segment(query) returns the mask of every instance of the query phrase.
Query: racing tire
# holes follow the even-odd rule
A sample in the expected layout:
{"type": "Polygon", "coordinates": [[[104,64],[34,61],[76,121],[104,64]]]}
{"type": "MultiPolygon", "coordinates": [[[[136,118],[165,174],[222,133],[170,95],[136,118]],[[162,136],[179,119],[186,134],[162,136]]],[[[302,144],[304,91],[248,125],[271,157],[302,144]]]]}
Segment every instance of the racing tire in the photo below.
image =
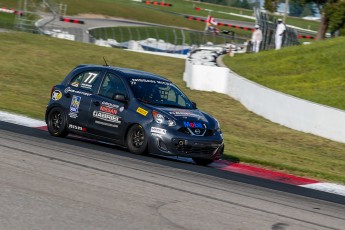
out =
{"type": "Polygon", "coordinates": [[[215,161],[211,159],[199,158],[192,158],[195,163],[199,165],[206,166],[214,162],[215,161]]]}
{"type": "Polygon", "coordinates": [[[67,124],[66,117],[62,109],[58,107],[54,107],[56,108],[51,109],[48,115],[47,120],[47,125],[49,133],[53,136],[60,137],[66,137],[68,134],[67,128],[67,124]]]}
{"type": "Polygon", "coordinates": [[[148,150],[147,145],[148,147],[147,140],[147,139],[144,128],[140,125],[138,124],[134,124],[136,125],[131,126],[128,132],[126,137],[126,141],[127,147],[130,152],[138,155],[142,155],[147,154],[148,150]]]}

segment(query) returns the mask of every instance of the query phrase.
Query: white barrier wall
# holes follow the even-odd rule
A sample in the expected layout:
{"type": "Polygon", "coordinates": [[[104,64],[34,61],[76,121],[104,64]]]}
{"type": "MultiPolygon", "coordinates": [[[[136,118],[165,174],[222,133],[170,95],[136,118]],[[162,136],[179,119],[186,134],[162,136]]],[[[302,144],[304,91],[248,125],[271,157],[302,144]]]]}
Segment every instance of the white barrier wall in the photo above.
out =
{"type": "Polygon", "coordinates": [[[186,60],[185,70],[183,80],[187,82],[187,87],[197,90],[210,91],[218,92],[226,94],[229,88],[228,83],[228,75],[229,69],[224,67],[207,66],[201,65],[193,65],[190,61],[186,60]]]}
{"type": "Polygon", "coordinates": [[[198,90],[209,91],[213,91],[227,94],[242,103],[247,109],[272,121],[290,128],[324,137],[332,140],[345,143],[345,111],[314,103],[275,91],[248,80],[232,72],[227,68],[221,67],[214,67],[195,65],[191,64],[190,61],[186,60],[185,72],[183,78],[187,83],[187,87],[198,90]]]}

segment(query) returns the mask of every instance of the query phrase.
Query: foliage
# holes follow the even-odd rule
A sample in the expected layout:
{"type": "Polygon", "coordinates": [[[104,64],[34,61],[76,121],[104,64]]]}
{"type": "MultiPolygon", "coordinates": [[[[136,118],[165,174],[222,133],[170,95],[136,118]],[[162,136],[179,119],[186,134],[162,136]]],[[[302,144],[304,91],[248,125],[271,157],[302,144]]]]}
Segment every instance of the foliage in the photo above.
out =
{"type": "Polygon", "coordinates": [[[272,13],[276,11],[279,4],[279,0],[265,0],[264,4],[264,8],[270,12],[272,12],[272,13]]]}
{"type": "Polygon", "coordinates": [[[304,5],[308,3],[315,3],[317,4],[321,14],[321,17],[319,29],[317,37],[317,40],[323,39],[325,38],[325,34],[329,28],[332,31],[334,31],[344,27],[345,23],[345,1],[343,0],[301,0],[303,1],[295,0],[291,0],[295,3],[300,3],[304,5]]]}
{"type": "Polygon", "coordinates": [[[335,31],[341,29],[345,24],[345,1],[337,1],[336,3],[330,4],[325,5],[325,9],[324,10],[329,19],[329,27],[330,31],[335,31]]]}

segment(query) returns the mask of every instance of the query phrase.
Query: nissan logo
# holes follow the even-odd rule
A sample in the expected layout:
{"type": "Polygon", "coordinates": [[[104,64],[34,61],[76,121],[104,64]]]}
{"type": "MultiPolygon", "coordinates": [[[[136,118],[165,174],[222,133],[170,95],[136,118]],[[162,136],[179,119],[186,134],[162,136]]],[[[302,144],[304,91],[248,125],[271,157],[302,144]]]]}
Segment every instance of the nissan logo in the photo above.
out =
{"type": "Polygon", "coordinates": [[[200,129],[195,129],[194,133],[195,131],[195,134],[199,135],[200,133],[200,129]]]}

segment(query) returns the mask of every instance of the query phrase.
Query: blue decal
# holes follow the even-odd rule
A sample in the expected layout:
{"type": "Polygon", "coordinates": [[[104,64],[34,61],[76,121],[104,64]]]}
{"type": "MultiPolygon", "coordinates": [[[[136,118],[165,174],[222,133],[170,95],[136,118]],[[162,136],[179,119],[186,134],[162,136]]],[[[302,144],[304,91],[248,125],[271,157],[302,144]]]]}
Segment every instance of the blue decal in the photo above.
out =
{"type": "Polygon", "coordinates": [[[203,123],[195,122],[188,122],[184,121],[184,126],[190,128],[202,128],[200,129],[204,128],[202,124],[203,123]]]}
{"type": "Polygon", "coordinates": [[[79,109],[81,98],[82,97],[78,96],[73,95],[70,107],[70,111],[69,116],[72,118],[77,118],[78,116],[79,109]]]}

